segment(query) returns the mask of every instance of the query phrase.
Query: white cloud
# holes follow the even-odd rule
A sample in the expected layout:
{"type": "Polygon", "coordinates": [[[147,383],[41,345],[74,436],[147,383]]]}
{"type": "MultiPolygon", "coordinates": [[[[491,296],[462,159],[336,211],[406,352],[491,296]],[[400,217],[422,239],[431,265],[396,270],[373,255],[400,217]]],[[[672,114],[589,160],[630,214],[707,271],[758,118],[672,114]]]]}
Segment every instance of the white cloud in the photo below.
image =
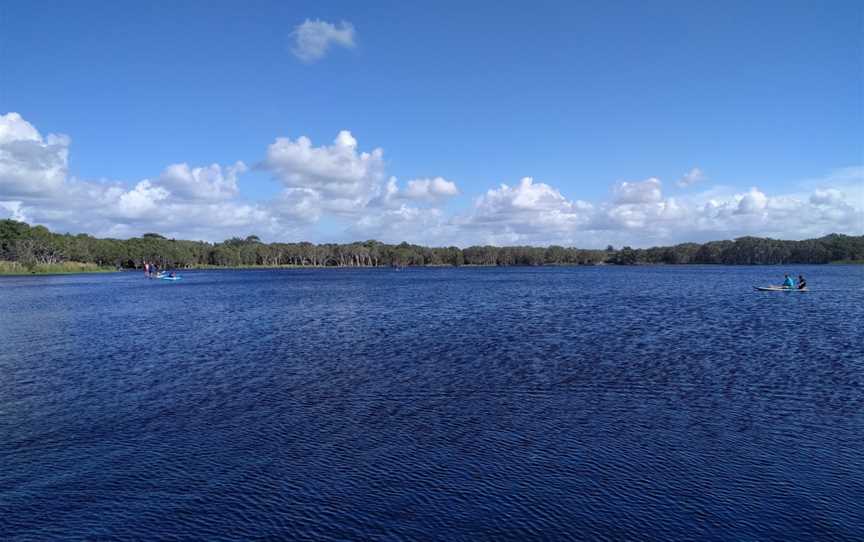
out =
{"type": "Polygon", "coordinates": [[[85,232],[97,235],[128,236],[139,235],[146,231],[159,231],[168,235],[218,240],[221,235],[235,235],[243,231],[280,235],[292,228],[293,222],[282,216],[274,218],[266,206],[238,201],[238,176],[247,169],[242,162],[226,167],[216,164],[206,167],[192,167],[186,164],[171,165],[155,180],[144,179],[130,187],[124,183],[83,181],[68,176],[69,137],[63,136],[41,136],[37,129],[15,112],[0,116],[0,217],[42,224],[61,232],[85,232]]]}
{"type": "Polygon", "coordinates": [[[290,222],[303,223],[313,223],[318,221],[322,214],[322,208],[321,195],[314,190],[306,188],[286,188],[273,200],[269,204],[269,208],[274,215],[290,222]]]}
{"type": "Polygon", "coordinates": [[[833,233],[864,234],[864,168],[847,168],[830,173],[824,179],[801,182],[799,192],[774,193],[757,185],[745,191],[716,186],[675,198],[664,197],[660,179],[618,183],[612,187],[612,197],[594,204],[566,197],[557,187],[525,177],[513,185],[503,184],[476,197],[473,207],[451,217],[436,206],[461,192],[455,183],[440,177],[414,178],[401,187],[395,176],[387,179],[382,149],[364,152],[349,131],[341,131],[331,145],[315,147],[308,138],[278,138],[268,148],[260,166],[283,184],[283,191],[271,200],[256,203],[243,200],[240,180],[247,167],[242,163],[196,167],[185,163],[169,165],[159,176],[131,183],[84,181],[68,176],[69,137],[41,135],[36,128],[15,113],[0,116],[0,216],[42,225],[58,231],[124,237],[155,231],[174,237],[213,240],[256,234],[270,240],[320,239],[321,233],[312,226],[328,217],[348,228],[337,241],[374,238],[436,245],[490,243],[601,247],[607,244],[641,246],[754,235],[798,239],[833,233]]]}
{"type": "Polygon", "coordinates": [[[441,177],[437,177],[430,179],[417,179],[408,181],[404,196],[411,199],[432,201],[452,197],[459,194],[456,184],[441,177]]]}
{"type": "Polygon", "coordinates": [[[423,208],[402,204],[397,207],[378,209],[359,218],[349,227],[347,233],[354,239],[375,239],[387,242],[398,243],[404,241],[425,244],[431,246],[440,246],[452,244],[455,232],[453,228],[446,221],[441,210],[429,207],[423,208]]]}
{"type": "Polygon", "coordinates": [[[16,141],[36,141],[41,142],[42,138],[38,131],[30,123],[25,120],[17,112],[11,112],[4,115],[0,115],[0,144],[16,141]]]}
{"type": "Polygon", "coordinates": [[[611,231],[639,231],[645,234],[654,236],[666,233],[675,221],[681,221],[687,213],[687,209],[675,198],[663,199],[660,180],[653,177],[639,182],[620,182],[613,186],[613,198],[611,202],[603,203],[597,207],[587,228],[606,236],[611,231]]]}
{"type": "Polygon", "coordinates": [[[25,222],[29,219],[22,209],[22,201],[0,201],[0,217],[25,222]]]}
{"type": "MultiPolygon", "coordinates": [[[[217,241],[231,236],[253,234],[281,237],[291,232],[296,224],[284,217],[277,217],[266,205],[247,203],[237,200],[211,201],[191,200],[175,197],[165,188],[145,179],[128,188],[121,183],[92,182],[68,179],[54,196],[33,198],[20,202],[17,214],[27,222],[41,224],[60,232],[87,232],[98,236],[127,237],[140,235],[145,232],[154,231],[173,237],[217,241]]],[[[9,204],[0,201],[0,209],[9,204]]]]}
{"type": "Polygon", "coordinates": [[[58,190],[66,177],[68,169],[68,148],[71,141],[67,136],[51,134],[43,138],[35,128],[17,113],[12,112],[5,115],[0,115],[0,199],[27,196],[43,195],[58,190]]]}
{"type": "Polygon", "coordinates": [[[613,189],[615,202],[621,204],[637,204],[658,202],[662,199],[661,188],[661,181],[656,178],[651,178],[640,182],[620,182],[615,185],[613,189]]]}
{"type": "Polygon", "coordinates": [[[666,232],[669,228],[681,223],[688,213],[688,209],[680,204],[675,198],[658,201],[651,201],[635,204],[604,204],[598,208],[590,225],[590,229],[598,231],[610,230],[633,231],[654,235],[666,232]]]}
{"type": "Polygon", "coordinates": [[[377,148],[369,152],[357,152],[358,143],[349,131],[342,130],[331,146],[313,147],[310,138],[303,136],[294,141],[289,138],[281,137],[268,147],[266,158],[259,167],[270,172],[288,188],[300,188],[314,191],[319,196],[322,206],[334,212],[350,213],[363,208],[380,190],[384,175],[383,149],[377,148]]]}
{"type": "Polygon", "coordinates": [[[607,244],[641,246],[733,238],[745,235],[752,235],[791,239],[813,238],[834,232],[853,234],[864,234],[864,201],[851,198],[846,189],[821,188],[809,193],[769,195],[755,187],[740,193],[711,190],[684,198],[664,198],[660,191],[661,181],[652,178],[640,183],[619,183],[614,186],[612,200],[595,204],[569,200],[551,186],[524,178],[516,187],[503,185],[479,198],[470,214],[452,219],[459,231],[454,234],[462,245],[477,243],[535,244],[546,245],[552,243],[586,247],[601,247],[607,244]]]}
{"type": "Polygon", "coordinates": [[[455,182],[449,181],[441,177],[436,177],[432,179],[416,179],[408,181],[406,188],[400,190],[397,178],[391,176],[385,186],[378,190],[379,196],[368,202],[371,207],[380,206],[389,207],[400,206],[405,201],[410,201],[435,205],[460,194],[459,190],[455,182]]]}
{"type": "Polygon", "coordinates": [[[239,191],[237,182],[239,175],[247,171],[247,167],[241,160],[232,165],[224,168],[218,164],[212,164],[207,167],[190,167],[187,163],[174,164],[167,167],[156,182],[160,186],[166,188],[174,196],[189,200],[217,201],[230,199],[238,195],[239,191]]]}
{"type": "Polygon", "coordinates": [[[331,145],[315,146],[308,137],[302,136],[294,140],[282,136],[268,147],[265,160],[257,167],[269,172],[286,187],[283,191],[269,206],[278,217],[285,213],[313,222],[328,214],[350,221],[346,233],[355,237],[386,239],[424,239],[434,243],[433,232],[441,236],[446,228],[443,214],[434,206],[460,193],[456,183],[441,177],[411,179],[404,188],[400,188],[398,180],[392,176],[385,182],[386,174],[383,150],[379,148],[362,152],[355,137],[348,131],[341,131],[331,145]]]}
{"type": "Polygon", "coordinates": [[[467,216],[455,217],[452,222],[461,229],[462,244],[479,242],[484,243],[526,243],[563,242],[571,238],[573,233],[589,221],[593,207],[588,202],[567,200],[558,190],[545,183],[535,183],[531,177],[525,177],[516,185],[501,184],[499,188],[490,190],[475,200],[474,208],[467,216]]]}
{"type": "Polygon", "coordinates": [[[0,145],[4,145],[6,164],[16,165],[0,170],[0,216],[42,224],[59,231],[84,231],[92,234],[126,237],[153,230],[171,236],[215,240],[236,235],[255,233],[265,238],[285,240],[300,233],[315,235],[308,227],[328,214],[346,218],[357,224],[353,231],[381,232],[383,236],[402,231],[419,233],[434,222],[441,223],[441,212],[430,206],[458,192],[455,183],[439,177],[409,181],[407,189],[399,190],[395,178],[385,186],[385,167],[382,149],[360,152],[357,140],[347,131],[339,132],[332,145],[314,147],[308,138],[280,138],[268,147],[266,157],[259,167],[269,172],[285,186],[282,192],[270,200],[258,203],[243,202],[240,188],[240,177],[248,169],[242,161],[229,166],[214,164],[198,167],[185,163],[168,165],[159,176],[134,183],[85,181],[69,177],[67,172],[68,138],[57,136],[42,137],[34,127],[15,113],[0,117],[0,145]],[[19,150],[21,143],[35,145],[38,157],[19,150]],[[421,202],[425,207],[400,206],[397,200],[421,202]]]}
{"type": "Polygon", "coordinates": [[[752,235],[791,239],[814,238],[830,233],[864,234],[864,205],[857,205],[845,194],[839,190],[828,192],[819,190],[809,193],[770,195],[753,186],[749,191],[722,197],[713,196],[704,201],[698,197],[688,202],[688,218],[680,224],[685,232],[701,240],[739,237],[743,235],[752,235]]]}
{"type": "Polygon", "coordinates": [[[295,42],[292,51],[297,58],[304,62],[310,63],[319,60],[325,56],[331,45],[341,46],[347,48],[353,48],[355,44],[355,31],[353,25],[347,22],[341,22],[338,27],[334,24],[319,20],[308,20],[296,27],[292,35],[295,42]]]}
{"type": "Polygon", "coordinates": [[[477,200],[476,205],[483,215],[491,216],[505,211],[526,212],[546,211],[569,212],[572,208],[572,204],[565,199],[558,190],[545,183],[535,183],[532,177],[523,177],[518,185],[510,186],[506,184],[501,184],[498,189],[488,190],[485,195],[477,200]]]}
{"type": "Polygon", "coordinates": [[[121,217],[132,218],[146,218],[149,214],[154,212],[158,208],[158,204],[168,198],[170,194],[166,189],[154,186],[147,179],[138,183],[133,190],[124,193],[119,196],[117,203],[117,208],[121,217]]]}
{"type": "Polygon", "coordinates": [[[739,214],[755,214],[764,211],[768,203],[768,199],[766,195],[753,186],[750,191],[740,196],[736,212],[739,214]]]}
{"type": "Polygon", "coordinates": [[[681,179],[678,182],[678,186],[683,188],[688,187],[694,184],[707,180],[707,178],[703,171],[699,167],[695,167],[683,175],[681,179]]]}
{"type": "Polygon", "coordinates": [[[811,204],[819,206],[835,206],[844,203],[844,195],[839,189],[829,188],[824,190],[820,189],[816,189],[810,196],[809,200],[811,204]]]}

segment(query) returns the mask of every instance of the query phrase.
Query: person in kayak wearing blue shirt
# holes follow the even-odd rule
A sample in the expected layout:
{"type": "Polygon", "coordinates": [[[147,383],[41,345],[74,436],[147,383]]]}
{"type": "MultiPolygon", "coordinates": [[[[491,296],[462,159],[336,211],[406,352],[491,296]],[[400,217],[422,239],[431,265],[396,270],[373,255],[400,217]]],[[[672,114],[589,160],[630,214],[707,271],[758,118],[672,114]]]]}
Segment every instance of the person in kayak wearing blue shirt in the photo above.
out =
{"type": "Polygon", "coordinates": [[[785,274],[785,278],[783,283],[781,287],[786,288],[794,289],[795,285],[793,279],[787,274],[785,274]]]}

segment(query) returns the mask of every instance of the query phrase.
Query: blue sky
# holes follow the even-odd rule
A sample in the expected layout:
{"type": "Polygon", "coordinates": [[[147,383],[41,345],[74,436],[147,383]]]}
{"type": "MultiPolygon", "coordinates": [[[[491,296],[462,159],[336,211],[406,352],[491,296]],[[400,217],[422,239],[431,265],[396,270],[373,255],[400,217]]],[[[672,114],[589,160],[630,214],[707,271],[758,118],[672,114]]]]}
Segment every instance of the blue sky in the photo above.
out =
{"type": "Polygon", "coordinates": [[[269,239],[351,240],[368,236],[433,244],[509,243],[603,245],[610,241],[639,245],[755,234],[797,238],[835,231],[861,234],[864,103],[864,4],[857,2],[471,2],[438,2],[431,6],[405,2],[6,2],[0,8],[0,114],[18,113],[6,118],[6,175],[0,167],[0,213],[66,230],[123,237],[151,230],[210,239],[253,232],[269,239]],[[46,173],[16,146],[12,133],[41,149],[63,171],[46,173]],[[267,154],[278,137],[295,142],[303,135],[324,153],[310,158],[298,146],[277,157],[267,154]],[[315,39],[334,39],[318,58],[306,57],[297,42],[303,24],[315,39]],[[350,132],[357,145],[338,149],[332,143],[342,129],[350,132]],[[173,164],[189,164],[188,180],[164,173],[173,164]],[[362,162],[361,153],[383,149],[380,161],[362,162]],[[69,136],[63,145],[47,143],[48,133],[69,136]],[[203,177],[193,171],[213,164],[221,169],[203,177]],[[678,186],[683,175],[696,169],[693,182],[678,186]],[[227,169],[240,160],[247,166],[228,176],[227,169]],[[87,199],[101,202],[98,213],[86,208],[87,199]],[[440,177],[449,184],[422,183],[440,177]],[[396,192],[386,187],[396,177],[396,192]]]}

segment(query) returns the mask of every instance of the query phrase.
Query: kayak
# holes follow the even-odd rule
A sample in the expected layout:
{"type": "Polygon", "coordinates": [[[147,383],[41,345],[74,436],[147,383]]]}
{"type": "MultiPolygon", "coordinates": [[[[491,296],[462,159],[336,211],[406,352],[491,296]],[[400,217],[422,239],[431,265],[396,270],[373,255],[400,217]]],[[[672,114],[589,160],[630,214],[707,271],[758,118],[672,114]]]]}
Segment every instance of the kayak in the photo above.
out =
{"type": "Polygon", "coordinates": [[[772,286],[762,287],[754,286],[754,289],[758,291],[770,291],[775,292],[773,291],[784,292],[807,292],[808,290],[806,287],[801,289],[795,288],[788,288],[780,286],[772,286]]]}
{"type": "Polygon", "coordinates": [[[181,280],[182,277],[178,276],[171,277],[169,276],[158,276],[157,278],[162,280],[166,280],[173,281],[181,280]]]}

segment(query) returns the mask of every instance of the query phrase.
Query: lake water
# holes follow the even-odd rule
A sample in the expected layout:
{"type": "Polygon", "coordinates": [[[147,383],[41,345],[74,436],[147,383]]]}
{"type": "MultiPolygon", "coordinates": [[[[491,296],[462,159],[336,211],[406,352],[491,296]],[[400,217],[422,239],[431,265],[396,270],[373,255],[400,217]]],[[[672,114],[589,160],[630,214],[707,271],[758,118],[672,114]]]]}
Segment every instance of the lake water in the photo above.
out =
{"type": "Polygon", "coordinates": [[[188,272],[180,282],[145,280],[140,273],[43,277],[0,277],[0,540],[108,539],[515,540],[864,540],[864,266],[716,267],[640,267],[305,270],[188,272]],[[751,285],[780,282],[783,271],[806,274],[811,293],[759,293],[751,285]]]}

